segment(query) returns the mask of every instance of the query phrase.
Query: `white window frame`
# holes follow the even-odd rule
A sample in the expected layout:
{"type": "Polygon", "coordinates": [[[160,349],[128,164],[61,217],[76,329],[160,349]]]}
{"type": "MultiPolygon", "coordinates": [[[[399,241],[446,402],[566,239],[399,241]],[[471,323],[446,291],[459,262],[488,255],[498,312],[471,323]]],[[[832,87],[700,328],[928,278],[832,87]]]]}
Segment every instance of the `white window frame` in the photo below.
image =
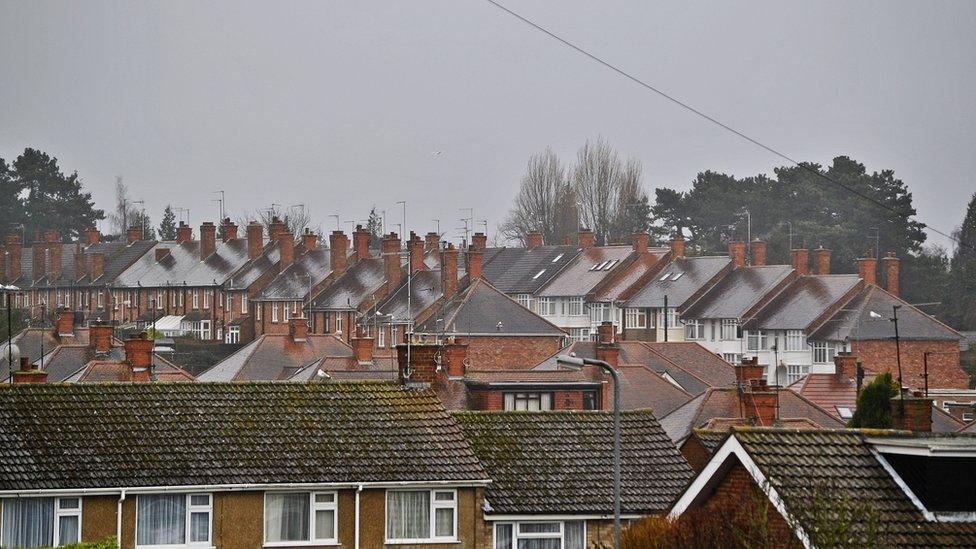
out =
{"type": "Polygon", "coordinates": [[[385,348],[385,340],[386,328],[383,326],[379,326],[377,330],[376,337],[377,347],[381,348],[385,348]]]}
{"type": "Polygon", "coordinates": [[[705,325],[701,320],[695,319],[692,319],[684,321],[684,339],[690,341],[705,340],[705,325]]]}
{"type": "Polygon", "coordinates": [[[594,302],[589,304],[589,314],[592,322],[599,323],[606,321],[613,321],[613,315],[612,304],[607,302],[594,302]]]}
{"type": "MultiPolygon", "coordinates": [[[[185,525],[184,542],[179,544],[156,544],[146,545],[138,544],[138,538],[139,508],[137,499],[136,505],[134,535],[134,542],[136,549],[170,549],[186,547],[213,547],[213,494],[208,492],[189,492],[181,494],[185,497],[184,511],[185,515],[185,525]],[[208,516],[208,540],[191,542],[192,514],[205,512],[208,516]],[[208,505],[191,505],[192,496],[208,496],[208,505]]],[[[136,497],[159,495],[165,495],[148,493],[136,497]]]]}
{"type": "Polygon", "coordinates": [[[812,359],[814,364],[832,364],[837,353],[837,347],[833,342],[823,341],[814,341],[812,344],[812,359]]]}
{"type": "Polygon", "coordinates": [[[569,331],[570,335],[570,339],[575,342],[585,342],[591,340],[591,328],[570,328],[569,331]]]}
{"type": "Polygon", "coordinates": [[[787,385],[790,385],[807,376],[809,373],[810,366],[805,364],[787,364],[787,385]]]}
{"type": "Polygon", "coordinates": [[[211,298],[210,300],[211,289],[203,289],[201,291],[203,295],[203,310],[210,310],[210,304],[211,298]]]}
{"type": "Polygon", "coordinates": [[[278,302],[271,302],[272,310],[272,314],[271,323],[279,323],[279,306],[278,302]]]}
{"type": "Polygon", "coordinates": [[[736,341],[742,339],[738,337],[737,338],[739,325],[738,320],[733,318],[723,318],[720,322],[720,339],[723,341],[736,341]],[[731,329],[731,336],[727,333],[731,329]]]}
{"type": "Polygon", "coordinates": [[[170,289],[171,295],[171,306],[173,307],[177,307],[178,305],[178,292],[171,290],[170,289]]]}
{"type": "Polygon", "coordinates": [[[568,298],[568,316],[586,316],[586,306],[585,308],[584,300],[582,296],[576,296],[568,298]]]}
{"type": "Polygon", "coordinates": [[[409,544],[432,543],[458,543],[458,494],[456,489],[432,489],[428,490],[418,489],[388,489],[385,496],[384,515],[384,535],[386,544],[409,544]],[[396,492],[422,492],[429,491],[429,537],[425,538],[400,539],[396,538],[390,538],[387,530],[389,505],[389,494],[396,492]],[[451,536],[436,536],[436,511],[443,508],[453,508],[453,532],[451,536]],[[450,502],[439,501],[435,498],[437,493],[450,493],[454,496],[450,502]]]}
{"type": "Polygon", "coordinates": [[[665,313],[667,316],[667,329],[673,329],[679,326],[679,316],[677,313],[677,308],[669,307],[666,309],[659,309],[657,313],[658,328],[664,329],[665,325],[665,313]]]}
{"type": "Polygon", "coordinates": [[[199,309],[199,305],[200,291],[199,289],[192,291],[192,297],[191,295],[192,303],[192,308],[196,310],[197,309],[199,309]]]}
{"type": "Polygon", "coordinates": [[[305,546],[339,545],[339,511],[338,507],[339,495],[337,491],[317,491],[307,492],[299,491],[282,490],[278,491],[266,491],[263,498],[264,502],[262,512],[262,523],[263,543],[264,547],[282,547],[305,546]],[[267,512],[267,496],[276,493],[305,493],[309,499],[309,528],[307,540],[295,541],[281,541],[275,542],[267,541],[267,531],[264,517],[267,512]],[[315,538],[316,511],[329,511],[333,511],[333,538],[315,538]],[[316,502],[316,495],[332,495],[332,502],[316,502]]]}
{"type": "Polygon", "coordinates": [[[555,315],[556,305],[554,298],[544,297],[540,297],[535,300],[536,312],[541,316],[551,316],[555,315]]]}
{"type": "Polygon", "coordinates": [[[391,337],[390,338],[390,347],[395,348],[398,344],[398,329],[396,325],[391,325],[390,330],[391,337]]]}
{"type": "Polygon", "coordinates": [[[512,522],[498,522],[494,523],[491,549],[518,549],[520,540],[539,539],[554,539],[558,537],[560,541],[560,547],[565,549],[566,539],[566,522],[580,522],[583,528],[582,539],[585,548],[587,537],[587,520],[580,519],[576,521],[556,520],[536,520],[512,522]],[[561,526],[558,535],[552,532],[540,533],[520,533],[520,525],[525,524],[537,524],[540,523],[557,523],[561,526]],[[503,547],[499,546],[498,534],[497,529],[501,526],[507,526],[512,528],[511,547],[503,547]]]}
{"type": "Polygon", "coordinates": [[[240,342],[240,326],[229,326],[226,333],[225,343],[231,344],[235,344],[240,342]]]}
{"type": "Polygon", "coordinates": [[[751,352],[756,352],[768,349],[768,334],[761,330],[752,330],[747,332],[746,336],[747,342],[747,350],[751,352]]]}
{"type": "MultiPolygon", "coordinates": [[[[52,538],[53,546],[57,547],[62,545],[60,542],[60,519],[64,517],[77,517],[78,528],[76,537],[81,543],[82,539],[83,519],[82,515],[84,502],[82,496],[48,497],[39,497],[34,499],[53,499],[54,512],[53,517],[52,538]],[[69,509],[62,509],[61,504],[63,500],[77,500],[78,504],[77,508],[69,509]]],[[[2,525],[3,515],[3,501],[10,499],[28,499],[26,498],[12,498],[0,497],[0,525],[2,525]]],[[[2,533],[0,533],[0,540],[2,540],[2,533]]]]}
{"type": "Polygon", "coordinates": [[[639,329],[647,328],[647,320],[646,313],[643,309],[637,308],[627,308],[625,311],[625,325],[628,329],[632,328],[639,329]]]}
{"type": "Polygon", "coordinates": [[[343,313],[337,312],[335,315],[335,333],[341,334],[343,329],[343,313]]]}
{"type": "Polygon", "coordinates": [[[521,305],[527,309],[532,310],[533,308],[533,302],[532,295],[527,293],[517,294],[517,302],[521,305]]]}
{"type": "Polygon", "coordinates": [[[246,291],[241,294],[241,314],[245,314],[248,313],[248,295],[246,291]]]}
{"type": "Polygon", "coordinates": [[[165,305],[164,293],[162,289],[156,289],[156,310],[162,310],[165,305]]]}
{"type": "Polygon", "coordinates": [[[805,335],[802,330],[786,330],[785,335],[785,343],[786,351],[791,352],[803,351],[807,350],[805,335]]]}

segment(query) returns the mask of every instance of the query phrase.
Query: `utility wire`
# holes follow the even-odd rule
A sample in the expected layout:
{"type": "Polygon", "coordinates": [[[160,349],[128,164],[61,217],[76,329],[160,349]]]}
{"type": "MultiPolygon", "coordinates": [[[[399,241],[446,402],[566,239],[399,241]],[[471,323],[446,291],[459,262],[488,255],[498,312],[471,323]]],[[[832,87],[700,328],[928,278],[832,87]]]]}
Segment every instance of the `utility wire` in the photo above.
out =
{"type": "MultiPolygon", "coordinates": [[[[882,202],[824,174],[818,170],[813,169],[772,147],[767,145],[724,123],[633,75],[547,29],[494,0],[483,0],[501,10],[568,47],[648,90],[653,92],[700,117],[818,177],[861,198],[895,214],[906,221],[910,219],[911,215],[895,209],[882,202]]],[[[919,221],[921,226],[954,242],[961,246],[976,250],[976,246],[970,244],[952,235],[919,221]]]]}

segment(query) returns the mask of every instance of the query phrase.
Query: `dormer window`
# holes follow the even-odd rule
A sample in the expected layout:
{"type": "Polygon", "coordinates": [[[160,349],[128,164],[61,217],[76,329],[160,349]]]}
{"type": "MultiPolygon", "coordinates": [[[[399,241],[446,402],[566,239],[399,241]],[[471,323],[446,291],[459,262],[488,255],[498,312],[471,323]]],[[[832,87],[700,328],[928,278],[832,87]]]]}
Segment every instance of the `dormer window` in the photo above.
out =
{"type": "Polygon", "coordinates": [[[976,478],[971,474],[976,466],[976,454],[971,451],[971,443],[962,439],[934,437],[930,438],[887,438],[870,441],[878,460],[908,497],[929,521],[976,522],[976,478]],[[958,440],[964,444],[955,444],[958,440]]]}

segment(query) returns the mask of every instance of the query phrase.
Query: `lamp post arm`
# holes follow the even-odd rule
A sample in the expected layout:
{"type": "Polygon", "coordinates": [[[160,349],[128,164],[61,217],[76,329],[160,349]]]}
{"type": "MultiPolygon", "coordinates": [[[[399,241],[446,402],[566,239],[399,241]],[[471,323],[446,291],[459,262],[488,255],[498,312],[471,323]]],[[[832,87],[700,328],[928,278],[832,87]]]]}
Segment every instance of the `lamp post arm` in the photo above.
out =
{"type": "Polygon", "coordinates": [[[614,503],[614,548],[619,549],[621,541],[621,440],[619,376],[616,370],[608,363],[602,360],[582,358],[582,362],[585,364],[598,366],[604,371],[610,374],[613,381],[613,481],[614,503]]]}

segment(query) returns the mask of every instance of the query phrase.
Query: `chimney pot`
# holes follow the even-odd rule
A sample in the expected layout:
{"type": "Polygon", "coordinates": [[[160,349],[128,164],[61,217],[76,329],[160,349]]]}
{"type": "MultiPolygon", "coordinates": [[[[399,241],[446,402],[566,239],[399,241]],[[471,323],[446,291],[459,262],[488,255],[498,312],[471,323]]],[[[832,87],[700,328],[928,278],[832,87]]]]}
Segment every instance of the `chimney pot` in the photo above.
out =
{"type": "Polygon", "coordinates": [[[113,334],[113,327],[108,324],[92,324],[89,328],[89,332],[90,346],[98,356],[110,353],[113,334]]]}
{"type": "Polygon", "coordinates": [[[169,248],[155,248],[155,258],[157,262],[161,261],[170,254],[169,248]]]}
{"type": "Polygon", "coordinates": [[[767,244],[763,239],[755,238],[750,244],[752,260],[752,265],[758,266],[762,266],[766,265],[767,244]]]}
{"type": "Polygon", "coordinates": [[[798,276],[805,276],[809,274],[809,267],[808,250],[804,248],[802,249],[795,249],[791,250],[791,265],[798,276]]]}
{"type": "Polygon", "coordinates": [[[670,243],[672,259],[677,259],[685,257],[685,240],[683,236],[679,234],[676,234],[671,237],[670,243]]]}
{"type": "Polygon", "coordinates": [[[238,226],[229,217],[224,219],[221,225],[221,236],[222,242],[226,242],[230,240],[234,240],[238,238],[238,226]]]}
{"type": "Polygon", "coordinates": [[[829,275],[831,269],[830,265],[831,257],[831,250],[824,248],[822,245],[813,251],[814,274],[819,275],[829,275]]]}
{"type": "Polygon", "coordinates": [[[100,242],[100,233],[97,228],[91,227],[84,230],[84,239],[86,246],[94,245],[100,242]]]}
{"type": "Polygon", "coordinates": [[[356,259],[361,260],[369,258],[369,247],[370,233],[360,225],[357,225],[353,235],[353,243],[356,259]]]}
{"type": "Polygon", "coordinates": [[[471,246],[477,250],[484,251],[487,247],[487,237],[484,233],[480,232],[475,232],[472,238],[472,242],[471,246]]]}
{"type": "Polygon", "coordinates": [[[900,260],[895,256],[894,252],[889,251],[882,260],[883,267],[885,272],[885,278],[886,290],[893,296],[899,296],[899,280],[900,260]]]}
{"type": "Polygon", "coordinates": [[[136,382],[145,382],[150,381],[151,358],[154,346],[154,341],[148,338],[147,332],[141,332],[137,337],[129,339],[123,342],[126,359],[131,370],[131,381],[136,382]]]}
{"type": "Polygon", "coordinates": [[[246,230],[247,234],[248,256],[250,260],[254,260],[260,256],[264,246],[263,235],[263,226],[259,223],[255,221],[251,221],[248,225],[246,230]]]}
{"type": "Polygon", "coordinates": [[[865,256],[857,260],[859,276],[867,284],[876,285],[877,283],[876,272],[877,262],[876,258],[872,256],[869,251],[865,256]]]}
{"type": "Polygon", "coordinates": [[[142,227],[138,226],[134,226],[127,229],[126,236],[127,243],[131,244],[142,240],[143,234],[142,227]]]}
{"type": "Polygon", "coordinates": [[[407,244],[409,255],[410,271],[414,272],[426,269],[424,262],[424,251],[425,245],[418,235],[411,233],[411,237],[407,244]]]}
{"type": "Polygon", "coordinates": [[[445,301],[451,299],[457,291],[457,251],[452,244],[448,243],[441,252],[441,266],[442,288],[443,297],[445,301]]]}
{"type": "Polygon", "coordinates": [[[388,291],[392,291],[398,284],[402,274],[399,254],[400,250],[400,240],[397,234],[392,232],[381,240],[381,250],[384,262],[386,277],[388,291]]]}
{"type": "Polygon", "coordinates": [[[526,248],[530,250],[540,247],[543,243],[542,233],[537,231],[531,231],[526,236],[526,248]]]}
{"type": "Polygon", "coordinates": [[[338,275],[344,272],[346,266],[348,254],[348,237],[341,231],[332,231],[330,238],[330,267],[332,271],[338,275]]]}
{"type": "Polygon", "coordinates": [[[315,250],[317,246],[317,234],[306,229],[302,236],[302,245],[305,252],[310,252],[315,250]]]}
{"type": "Polygon", "coordinates": [[[852,381],[856,379],[857,357],[850,353],[841,352],[834,356],[835,373],[835,377],[838,382],[845,383],[852,381]]]}
{"type": "Polygon", "coordinates": [[[734,267],[741,267],[745,266],[746,260],[746,242],[739,240],[734,240],[729,243],[729,254],[732,260],[734,267]]]}
{"type": "Polygon", "coordinates": [[[180,244],[188,242],[192,239],[192,228],[185,223],[181,221],[177,229],[177,235],[176,240],[177,244],[180,244]]]}
{"type": "Polygon", "coordinates": [[[425,251],[431,251],[438,250],[440,246],[440,238],[437,232],[428,232],[425,237],[425,251]]]}
{"type": "Polygon", "coordinates": [[[911,431],[932,432],[932,419],[933,399],[911,395],[895,396],[890,401],[892,420],[892,428],[911,431]]]}
{"type": "Polygon", "coordinates": [[[277,241],[282,238],[283,234],[286,232],[287,228],[284,222],[276,216],[273,216],[271,221],[270,226],[269,232],[271,241],[277,241]]]}
{"type": "Polygon", "coordinates": [[[649,239],[649,233],[640,231],[642,232],[634,232],[632,236],[632,240],[633,248],[634,252],[641,254],[647,253],[648,249],[649,239]]]}
{"type": "Polygon", "coordinates": [[[204,222],[200,228],[200,257],[201,261],[204,260],[215,252],[216,246],[216,226],[211,222],[204,222]]]}

